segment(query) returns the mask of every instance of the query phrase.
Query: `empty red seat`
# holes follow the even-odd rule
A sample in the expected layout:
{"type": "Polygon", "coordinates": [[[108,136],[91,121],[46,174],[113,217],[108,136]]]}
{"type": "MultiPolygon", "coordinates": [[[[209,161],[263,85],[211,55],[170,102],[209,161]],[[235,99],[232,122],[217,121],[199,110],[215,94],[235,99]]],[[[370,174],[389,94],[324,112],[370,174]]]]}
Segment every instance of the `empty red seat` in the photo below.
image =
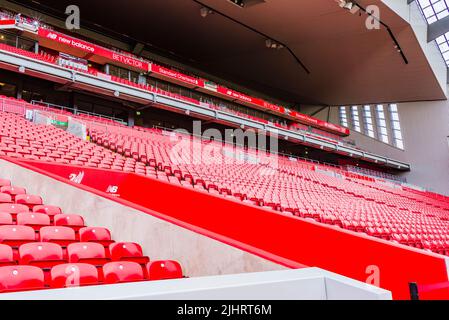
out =
{"type": "Polygon", "coordinates": [[[18,213],[29,212],[29,207],[21,204],[14,204],[10,203],[12,204],[0,204],[0,212],[11,213],[13,216],[14,219],[18,213]]]}
{"type": "Polygon", "coordinates": [[[48,215],[41,213],[33,213],[29,212],[31,213],[19,213],[17,216],[17,224],[20,225],[26,225],[32,227],[35,231],[39,231],[41,227],[50,225],[50,218],[48,215]]]}
{"type": "Polygon", "coordinates": [[[19,261],[21,265],[32,265],[37,266],[43,269],[49,269],[58,264],[66,262],[63,258],[63,251],[61,246],[57,244],[53,243],[43,242],[35,242],[21,245],[19,249],[19,261]]]}
{"type": "Polygon", "coordinates": [[[90,285],[94,285],[98,284],[98,274],[97,269],[92,265],[84,263],[71,263],[67,264],[61,264],[53,267],[51,271],[51,288],[59,288],[74,287],[90,285]]]}
{"type": "Polygon", "coordinates": [[[33,207],[33,212],[42,213],[44,213],[50,216],[54,216],[62,213],[62,209],[56,206],[46,205],[38,205],[33,207]]]}
{"type": "Polygon", "coordinates": [[[98,243],[84,242],[79,243],[74,243],[69,245],[67,249],[70,264],[71,263],[88,263],[97,266],[101,266],[111,261],[107,257],[106,259],[106,255],[104,246],[98,243]]]}
{"type": "Polygon", "coordinates": [[[144,280],[144,276],[142,268],[139,264],[135,262],[125,261],[118,262],[112,262],[108,263],[103,266],[104,282],[107,284],[111,284],[125,282],[129,282],[140,281],[144,280]]]}
{"type": "Polygon", "coordinates": [[[34,206],[41,205],[42,205],[42,199],[40,196],[24,194],[23,194],[16,195],[15,200],[15,202],[18,204],[22,204],[28,206],[31,210],[34,206]]]}
{"type": "Polygon", "coordinates": [[[8,245],[0,244],[0,266],[16,265],[16,261],[14,259],[13,249],[8,245]]]}
{"type": "Polygon", "coordinates": [[[26,194],[26,189],[24,188],[12,186],[5,186],[0,188],[0,192],[8,194],[10,194],[14,199],[17,195],[26,194]]]}
{"type": "Polygon", "coordinates": [[[11,186],[11,184],[10,180],[4,179],[0,179],[0,187],[9,186],[11,186]]]}
{"type": "Polygon", "coordinates": [[[111,238],[111,235],[109,230],[105,228],[95,227],[84,227],[86,228],[82,228],[79,230],[80,240],[82,242],[96,242],[101,244],[105,247],[109,247],[110,244],[114,242],[111,238]]]}
{"type": "Polygon", "coordinates": [[[12,199],[11,195],[10,195],[6,193],[0,193],[0,203],[12,203],[12,199]]]}
{"type": "Polygon", "coordinates": [[[73,229],[77,232],[78,231],[82,228],[85,227],[85,223],[83,217],[78,215],[68,214],[59,214],[54,217],[54,225],[57,226],[64,226],[69,227],[73,229]]]}
{"type": "Polygon", "coordinates": [[[148,263],[150,259],[146,256],[143,256],[143,252],[141,246],[136,243],[126,243],[123,242],[119,243],[114,243],[109,246],[110,256],[113,261],[131,261],[136,262],[142,265],[148,263]]]}
{"type": "Polygon", "coordinates": [[[181,278],[183,277],[182,267],[177,261],[167,260],[165,261],[155,261],[148,263],[147,268],[148,280],[161,280],[181,278]]]}
{"type": "Polygon", "coordinates": [[[68,227],[56,226],[50,226],[46,227],[42,227],[40,230],[40,241],[45,242],[51,242],[56,243],[62,246],[62,247],[66,247],[70,244],[76,242],[76,239],[74,230],[68,227]]]}
{"type": "Polygon", "coordinates": [[[6,225],[4,226],[0,226],[0,243],[6,244],[17,248],[21,245],[30,242],[34,242],[36,238],[34,229],[30,227],[26,226],[10,225],[6,225]]]}
{"type": "Polygon", "coordinates": [[[16,291],[37,290],[44,288],[44,275],[43,270],[39,268],[34,266],[23,266],[19,265],[17,266],[8,266],[0,267],[0,292],[12,292],[16,291]]]}
{"type": "Polygon", "coordinates": [[[11,214],[10,213],[6,213],[0,212],[0,225],[13,225],[13,218],[11,214]]]}

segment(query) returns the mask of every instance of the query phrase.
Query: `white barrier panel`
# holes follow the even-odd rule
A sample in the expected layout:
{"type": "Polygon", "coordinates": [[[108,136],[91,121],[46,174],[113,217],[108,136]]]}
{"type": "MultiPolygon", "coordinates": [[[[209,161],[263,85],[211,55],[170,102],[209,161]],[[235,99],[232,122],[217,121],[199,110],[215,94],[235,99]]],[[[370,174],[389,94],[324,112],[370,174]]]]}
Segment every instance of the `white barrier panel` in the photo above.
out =
{"type": "Polygon", "coordinates": [[[241,274],[159,281],[131,283],[77,288],[50,290],[4,294],[0,294],[0,300],[11,300],[15,299],[32,300],[121,300],[125,299],[140,300],[257,300],[392,300],[391,292],[317,268],[306,268],[304,269],[241,274]]]}

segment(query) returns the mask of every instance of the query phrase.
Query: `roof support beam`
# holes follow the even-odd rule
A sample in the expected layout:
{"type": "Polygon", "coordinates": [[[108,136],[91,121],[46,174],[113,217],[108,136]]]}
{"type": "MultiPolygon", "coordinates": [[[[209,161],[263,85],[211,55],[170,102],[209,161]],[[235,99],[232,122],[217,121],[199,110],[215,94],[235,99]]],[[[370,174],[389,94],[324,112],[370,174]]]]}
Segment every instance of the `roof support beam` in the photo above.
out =
{"type": "Polygon", "coordinates": [[[141,55],[142,52],[145,46],[144,44],[140,43],[136,43],[132,51],[133,54],[137,55],[141,55]]]}
{"type": "Polygon", "coordinates": [[[448,32],[449,32],[449,16],[447,16],[429,25],[428,26],[427,37],[427,41],[430,42],[434,40],[448,32]]]}

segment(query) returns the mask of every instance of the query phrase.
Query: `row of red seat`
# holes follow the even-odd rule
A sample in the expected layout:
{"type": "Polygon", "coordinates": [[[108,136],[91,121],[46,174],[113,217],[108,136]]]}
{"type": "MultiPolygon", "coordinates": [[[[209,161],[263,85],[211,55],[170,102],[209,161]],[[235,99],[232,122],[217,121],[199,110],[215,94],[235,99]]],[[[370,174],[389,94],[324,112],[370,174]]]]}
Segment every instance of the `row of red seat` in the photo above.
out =
{"type": "Polygon", "coordinates": [[[184,277],[180,263],[171,260],[151,261],[149,257],[144,255],[141,247],[138,243],[124,242],[114,242],[108,229],[99,227],[87,227],[82,216],[74,214],[64,214],[60,207],[43,204],[41,196],[27,194],[25,188],[12,186],[10,180],[0,179],[0,248],[0,292],[5,292],[51,288],[59,288],[71,286],[109,284],[122,282],[172,279],[184,277]]]}
{"type": "Polygon", "coordinates": [[[149,262],[145,267],[145,274],[140,265],[136,262],[124,261],[118,262],[110,262],[103,265],[101,269],[101,277],[97,268],[93,264],[83,263],[68,263],[55,265],[49,271],[47,277],[42,268],[30,265],[5,266],[0,268],[0,293],[35,290],[48,289],[55,289],[106,284],[114,284],[144,281],[165,280],[181,278],[180,266],[174,261],[159,261],[149,262]]]}

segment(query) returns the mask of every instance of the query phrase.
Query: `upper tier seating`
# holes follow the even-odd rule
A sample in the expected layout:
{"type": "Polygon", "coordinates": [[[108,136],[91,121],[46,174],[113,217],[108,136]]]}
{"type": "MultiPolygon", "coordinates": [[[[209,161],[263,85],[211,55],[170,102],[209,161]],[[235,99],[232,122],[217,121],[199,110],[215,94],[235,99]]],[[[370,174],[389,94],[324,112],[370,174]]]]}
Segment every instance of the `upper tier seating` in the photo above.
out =
{"type": "MultiPolygon", "coordinates": [[[[167,261],[166,266],[175,266],[175,269],[166,267],[162,272],[154,272],[149,276],[148,270],[153,268],[149,257],[143,256],[142,248],[137,243],[116,243],[112,240],[110,231],[104,228],[93,228],[85,227],[83,216],[63,214],[61,208],[44,204],[32,207],[17,203],[23,199],[16,197],[16,203],[0,205],[0,293],[16,291],[71,287],[76,286],[108,284],[131,281],[162,280],[169,278],[165,274],[170,274],[175,278],[183,278],[181,266],[175,261],[167,261]]],[[[42,201],[41,197],[24,194],[24,198],[29,197],[42,201]]],[[[11,185],[9,180],[1,180],[4,185],[11,185]]]]}
{"type": "MultiPolygon", "coordinates": [[[[292,161],[288,158],[263,152],[247,151],[220,143],[201,141],[193,137],[151,129],[144,130],[118,126],[103,125],[90,128],[91,143],[81,140],[55,127],[32,124],[20,116],[7,113],[0,113],[0,155],[28,159],[31,154],[39,160],[132,172],[201,191],[238,199],[250,204],[277,211],[288,212],[299,218],[309,219],[411,246],[449,255],[449,203],[446,198],[433,198],[401,188],[344,176],[343,171],[299,161],[292,161]],[[205,152],[192,152],[191,141],[197,142],[205,152]],[[247,160],[239,160],[237,153],[244,154],[247,160]],[[325,169],[331,174],[322,174],[325,169]]],[[[96,239],[106,246],[110,240],[107,236],[96,239]]],[[[32,208],[44,211],[40,205],[32,208]]],[[[94,241],[90,237],[85,239],[81,241],[94,241]]],[[[3,207],[7,204],[0,204],[0,213],[3,207]]],[[[18,214],[17,208],[10,213],[18,214]]]]}
{"type": "MultiPolygon", "coordinates": [[[[258,161],[231,161],[229,157],[234,153],[244,151],[213,142],[200,142],[194,138],[168,133],[156,129],[144,130],[133,130],[125,128],[112,127],[107,130],[91,130],[92,142],[144,163],[157,171],[146,170],[148,176],[202,191],[239,199],[247,203],[279,211],[289,212],[299,217],[310,218],[323,223],[331,224],[354,231],[443,254],[449,254],[449,202],[440,200],[423,199],[417,194],[412,193],[401,188],[354,178],[335,177],[318,172],[314,166],[303,162],[293,161],[285,157],[272,155],[268,157],[263,153],[252,151],[245,152],[249,157],[258,161]],[[197,141],[206,152],[193,152],[190,141],[197,141]]],[[[327,168],[337,174],[338,170],[327,168]]]]}

